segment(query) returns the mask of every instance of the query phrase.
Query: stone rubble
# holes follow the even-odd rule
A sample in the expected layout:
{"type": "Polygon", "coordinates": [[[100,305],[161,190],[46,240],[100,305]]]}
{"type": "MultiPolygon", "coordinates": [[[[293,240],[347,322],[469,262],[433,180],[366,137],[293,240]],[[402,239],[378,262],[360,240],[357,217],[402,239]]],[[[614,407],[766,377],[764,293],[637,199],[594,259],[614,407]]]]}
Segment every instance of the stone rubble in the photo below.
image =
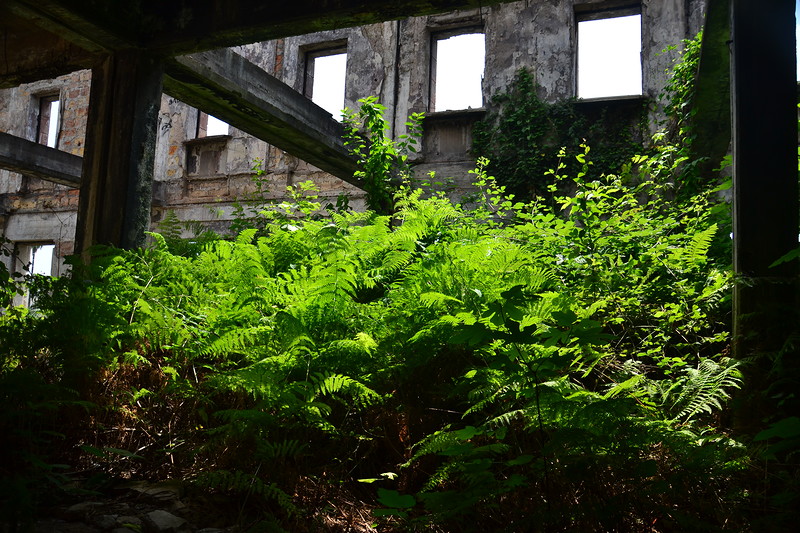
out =
{"type": "Polygon", "coordinates": [[[72,504],[61,505],[47,511],[46,515],[38,519],[33,529],[34,533],[234,533],[241,530],[238,526],[231,524],[224,527],[208,527],[213,522],[215,526],[222,518],[218,516],[206,516],[188,502],[182,482],[168,481],[163,483],[129,482],[116,487],[115,494],[108,496],[95,496],[93,500],[72,504]]]}

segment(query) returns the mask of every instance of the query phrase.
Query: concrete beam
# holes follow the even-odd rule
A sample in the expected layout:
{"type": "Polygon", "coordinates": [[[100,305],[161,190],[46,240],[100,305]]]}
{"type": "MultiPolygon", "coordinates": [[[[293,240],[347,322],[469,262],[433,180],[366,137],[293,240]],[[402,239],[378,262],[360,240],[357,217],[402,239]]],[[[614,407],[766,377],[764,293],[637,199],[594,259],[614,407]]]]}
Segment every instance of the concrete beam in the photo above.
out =
{"type": "Polygon", "coordinates": [[[111,51],[137,47],[139,43],[139,35],[147,21],[138,7],[139,2],[125,2],[102,0],[3,0],[4,10],[35,25],[41,29],[59,36],[88,51],[104,54],[111,51]]]}
{"type": "Polygon", "coordinates": [[[733,114],[734,268],[736,282],[733,295],[734,355],[749,360],[745,370],[745,384],[739,395],[736,425],[740,433],[753,434],[762,428],[766,418],[777,413],[796,413],[798,406],[795,386],[800,364],[796,349],[787,348],[797,331],[798,301],[798,260],[791,261],[772,267],[773,262],[798,247],[798,221],[800,210],[798,203],[797,144],[797,87],[796,82],[794,2],[772,2],[767,10],[761,0],[732,0],[732,108],[733,114]]]}
{"type": "Polygon", "coordinates": [[[28,18],[41,27],[62,36],[88,50],[103,51],[137,48],[165,57],[344,27],[363,25],[408,17],[482,7],[512,0],[370,0],[296,0],[289,2],[266,2],[260,0],[165,0],[142,2],[127,2],[104,0],[3,0],[15,13],[28,18]]]}
{"type": "Polygon", "coordinates": [[[82,169],[82,158],[78,156],[8,134],[0,131],[0,168],[73,187],[79,187],[82,169]]]}
{"type": "Polygon", "coordinates": [[[798,247],[798,221],[800,214],[798,203],[797,136],[797,86],[796,81],[794,3],[777,1],[771,9],[764,9],[761,0],[732,0],[732,61],[734,232],[734,270],[740,280],[734,292],[734,333],[742,356],[754,350],[769,351],[780,347],[783,321],[794,317],[795,294],[794,290],[798,269],[798,261],[787,262],[773,268],[771,263],[798,247]]]}
{"type": "Polygon", "coordinates": [[[728,152],[731,140],[731,67],[729,47],[731,33],[730,26],[730,0],[708,0],[699,67],[692,106],[694,111],[692,126],[695,139],[692,147],[695,157],[708,157],[699,168],[702,178],[713,179],[714,169],[718,169],[723,158],[728,152]]]}
{"type": "Polygon", "coordinates": [[[342,139],[342,127],[330,114],[290,87],[229,49],[221,49],[176,58],[167,62],[165,68],[164,92],[223,120],[233,126],[284,150],[301,159],[352,184],[359,186],[353,175],[358,166],[345,148],[342,139]]]}
{"type": "Polygon", "coordinates": [[[145,231],[149,230],[156,134],[162,91],[163,61],[137,51],[125,51],[109,54],[102,63],[93,69],[76,237],[76,251],[88,259],[87,250],[95,243],[127,248],[134,248],[145,244],[145,231]]]}
{"type": "Polygon", "coordinates": [[[461,9],[482,7],[513,0],[373,0],[369,2],[358,0],[297,0],[290,2],[264,2],[260,0],[164,0],[145,2],[125,2],[113,0],[1,0],[0,5],[0,22],[5,44],[0,51],[0,88],[12,87],[26,82],[51,78],[82,68],[88,68],[110,52],[133,49],[164,58],[301,34],[461,9]]]}
{"type": "Polygon", "coordinates": [[[168,55],[174,55],[249,43],[346,27],[357,26],[405,18],[410,16],[427,15],[464,9],[479,8],[512,0],[371,0],[367,2],[360,0],[295,0],[287,2],[264,2],[260,0],[207,0],[194,2],[160,2],[147,5],[151,11],[158,10],[154,17],[162,26],[152,26],[145,42],[149,49],[168,55]]]}

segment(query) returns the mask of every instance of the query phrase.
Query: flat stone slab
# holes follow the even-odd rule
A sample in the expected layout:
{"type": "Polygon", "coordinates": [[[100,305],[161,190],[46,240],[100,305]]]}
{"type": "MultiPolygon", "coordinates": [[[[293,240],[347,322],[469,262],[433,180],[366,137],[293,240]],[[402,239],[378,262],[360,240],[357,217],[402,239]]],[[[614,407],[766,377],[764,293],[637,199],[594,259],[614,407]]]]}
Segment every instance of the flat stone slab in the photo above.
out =
{"type": "Polygon", "coordinates": [[[144,521],[146,526],[146,531],[149,531],[153,533],[175,533],[180,528],[186,524],[186,520],[163,510],[155,510],[145,514],[144,521]]]}

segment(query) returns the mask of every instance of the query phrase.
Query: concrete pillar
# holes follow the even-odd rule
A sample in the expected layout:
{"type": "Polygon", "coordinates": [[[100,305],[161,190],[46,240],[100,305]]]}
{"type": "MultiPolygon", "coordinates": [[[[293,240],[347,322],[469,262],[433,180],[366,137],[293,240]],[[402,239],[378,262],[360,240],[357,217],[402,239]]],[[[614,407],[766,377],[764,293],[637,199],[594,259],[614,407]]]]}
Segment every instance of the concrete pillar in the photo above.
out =
{"type": "MultiPolygon", "coordinates": [[[[798,261],[793,261],[771,268],[773,262],[798,246],[798,178],[794,2],[787,0],[731,0],[732,58],[732,103],[734,175],[734,270],[738,279],[734,291],[734,352],[738,358],[756,356],[757,363],[749,368],[748,385],[751,392],[764,389],[771,364],[769,359],[787,339],[796,318],[798,261]]],[[[769,407],[750,404],[745,408],[754,411],[749,415],[752,420],[769,407]]]]}
{"type": "Polygon", "coordinates": [[[92,72],[91,88],[76,238],[76,253],[84,254],[92,244],[102,244],[131,248],[142,245],[149,225],[157,123],[162,89],[163,62],[137,51],[123,51],[110,54],[92,72]]]}

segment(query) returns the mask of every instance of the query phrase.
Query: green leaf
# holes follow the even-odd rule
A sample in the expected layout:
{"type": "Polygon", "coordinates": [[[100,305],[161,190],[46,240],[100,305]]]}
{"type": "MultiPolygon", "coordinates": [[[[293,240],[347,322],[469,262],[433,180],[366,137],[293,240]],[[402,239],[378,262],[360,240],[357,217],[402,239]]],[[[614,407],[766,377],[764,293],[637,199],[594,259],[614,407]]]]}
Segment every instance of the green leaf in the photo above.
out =
{"type": "Polygon", "coordinates": [[[774,423],[767,429],[760,432],[755,436],[754,441],[760,441],[767,440],[771,438],[777,438],[786,439],[800,437],[800,418],[796,417],[788,417],[774,423]]]}
{"type": "Polygon", "coordinates": [[[473,426],[468,426],[462,429],[454,431],[453,434],[458,438],[462,440],[467,440],[472,438],[476,435],[482,434],[482,432],[473,426]]]}
{"type": "Polygon", "coordinates": [[[514,459],[507,461],[506,464],[510,466],[517,466],[524,465],[529,463],[533,460],[534,456],[533,455],[525,454],[518,457],[514,459]]]}
{"type": "Polygon", "coordinates": [[[397,491],[388,489],[378,488],[378,500],[381,504],[394,509],[408,509],[414,507],[416,504],[416,500],[413,495],[402,495],[397,491]]]}

